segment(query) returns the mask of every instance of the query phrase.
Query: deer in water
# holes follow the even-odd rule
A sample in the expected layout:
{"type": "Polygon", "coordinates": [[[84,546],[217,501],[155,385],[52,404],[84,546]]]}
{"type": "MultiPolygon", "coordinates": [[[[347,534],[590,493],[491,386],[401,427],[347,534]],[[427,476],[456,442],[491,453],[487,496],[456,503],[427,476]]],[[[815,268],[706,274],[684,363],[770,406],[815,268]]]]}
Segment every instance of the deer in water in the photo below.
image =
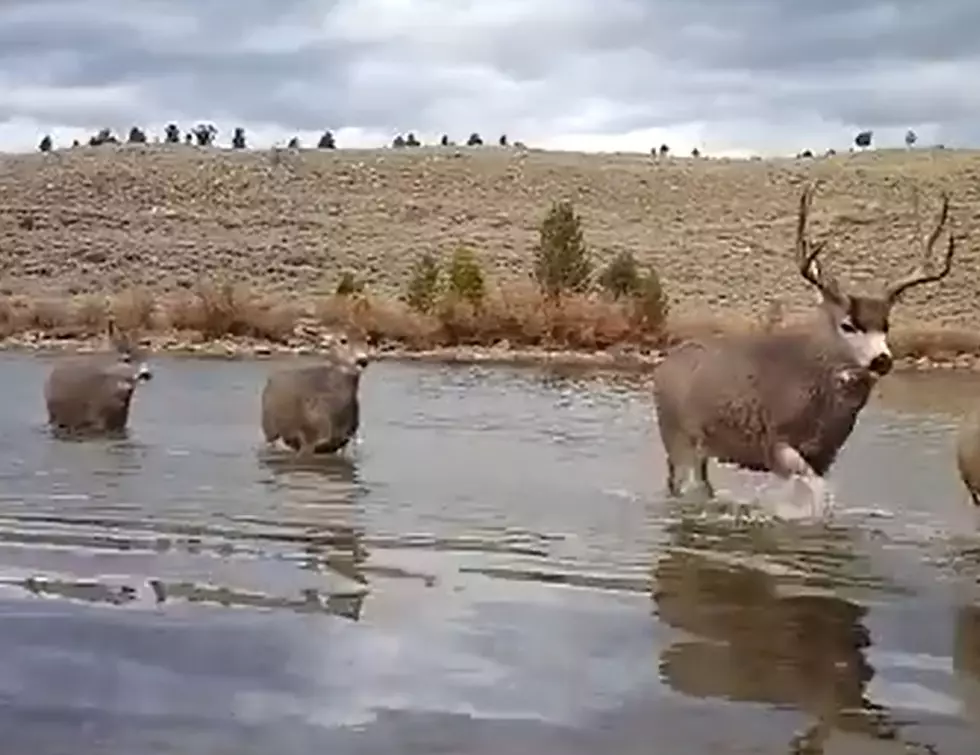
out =
{"type": "Polygon", "coordinates": [[[266,443],[270,445],[280,440],[302,456],[337,452],[346,446],[359,428],[359,386],[361,374],[369,363],[367,350],[352,345],[346,335],[334,339],[326,359],[316,364],[282,369],[270,374],[261,396],[261,424],[266,443]]]}
{"type": "Polygon", "coordinates": [[[884,287],[882,295],[859,295],[846,292],[832,275],[822,271],[818,258],[826,244],[809,241],[807,223],[815,186],[804,188],[799,203],[795,250],[799,274],[820,293],[816,316],[801,326],[772,332],[716,336],[682,343],[670,350],[653,374],[653,389],[660,434],[667,458],[667,489],[673,497],[681,494],[683,480],[692,472],[710,499],[715,494],[708,477],[709,458],[745,469],[772,473],[784,479],[801,478],[812,493],[814,506],[822,508],[825,498],[825,477],[850,433],[877,380],[891,370],[894,361],[887,340],[890,311],[906,291],[919,285],[940,281],[950,273],[956,240],[951,231],[942,266],[934,272],[931,262],[932,252],[947,223],[950,199],[945,193],[934,229],[922,244],[922,261],[914,271],[884,287]]]}
{"type": "Polygon", "coordinates": [[[956,460],[960,476],[974,504],[980,508],[980,410],[970,414],[962,423],[957,433],[956,440],[956,460]]]}
{"type": "Polygon", "coordinates": [[[108,321],[107,339],[111,346],[111,352],[59,359],[44,383],[43,392],[50,426],[61,433],[103,435],[125,432],[127,426],[132,398],[137,385],[150,379],[153,374],[144,360],[144,354],[131,337],[117,332],[114,321],[108,321]]]}

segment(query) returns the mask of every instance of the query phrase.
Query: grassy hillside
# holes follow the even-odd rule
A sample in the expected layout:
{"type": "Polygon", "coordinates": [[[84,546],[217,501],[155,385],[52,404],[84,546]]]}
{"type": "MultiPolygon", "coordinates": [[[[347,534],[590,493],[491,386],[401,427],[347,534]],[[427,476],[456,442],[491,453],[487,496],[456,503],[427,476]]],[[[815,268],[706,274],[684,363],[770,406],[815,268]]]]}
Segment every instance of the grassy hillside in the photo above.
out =
{"type": "Polygon", "coordinates": [[[832,237],[827,263],[843,280],[867,287],[906,270],[916,257],[913,189],[922,191],[923,226],[932,221],[939,187],[953,191],[953,216],[959,233],[966,235],[953,273],[941,287],[920,288],[896,314],[896,324],[980,328],[980,229],[980,151],[885,151],[812,160],[737,161],[552,153],[494,148],[434,148],[366,151],[236,152],[180,146],[84,148],[0,158],[0,291],[29,296],[108,292],[142,284],[160,292],[190,285],[200,277],[229,275],[264,292],[302,298],[331,291],[343,270],[353,270],[377,293],[401,291],[413,256],[426,250],[448,252],[462,242],[473,246],[495,282],[526,278],[538,225],[553,199],[570,198],[582,216],[587,240],[599,262],[626,248],[659,271],[676,315],[761,315],[776,296],[791,310],[813,300],[792,267],[791,248],[799,183],[809,177],[824,179],[814,207],[813,235],[832,237]]]}

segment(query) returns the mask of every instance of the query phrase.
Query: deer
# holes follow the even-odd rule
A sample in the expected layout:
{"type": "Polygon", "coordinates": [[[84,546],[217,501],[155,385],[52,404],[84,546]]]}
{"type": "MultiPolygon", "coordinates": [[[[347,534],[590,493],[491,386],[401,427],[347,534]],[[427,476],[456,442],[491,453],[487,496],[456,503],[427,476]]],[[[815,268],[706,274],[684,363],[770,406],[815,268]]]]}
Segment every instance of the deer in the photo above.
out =
{"type": "Polygon", "coordinates": [[[79,435],[111,435],[126,432],[132,399],[138,385],[152,379],[152,373],[145,360],[143,352],[130,335],[117,332],[114,320],[110,318],[107,324],[106,339],[111,347],[110,351],[88,355],[60,358],[48,375],[42,388],[50,427],[57,433],[79,435]]]}
{"type": "Polygon", "coordinates": [[[962,481],[974,505],[980,508],[980,411],[974,411],[967,416],[958,429],[955,440],[955,448],[957,467],[962,481]]]}
{"type": "Polygon", "coordinates": [[[335,453],[346,447],[359,428],[359,387],[361,375],[370,362],[366,348],[354,346],[346,334],[333,339],[325,358],[316,364],[283,368],[274,372],[268,377],[261,396],[261,425],[267,446],[280,441],[302,457],[335,453]]]}
{"type": "Polygon", "coordinates": [[[812,243],[806,228],[817,183],[807,184],[800,196],[796,228],[795,259],[800,276],[818,293],[815,316],[798,326],[773,331],[720,335],[681,342],[669,350],[652,374],[655,411],[666,458],[668,495],[680,497],[684,480],[692,474],[709,499],[716,495],[707,473],[710,459],[746,470],[771,473],[784,480],[801,479],[812,494],[811,509],[825,505],[827,476],[877,381],[890,372],[894,362],[888,339],[890,313],[906,292],[918,286],[941,281],[950,273],[957,240],[951,230],[942,265],[934,271],[933,250],[948,223],[949,195],[944,192],[935,226],[927,239],[921,239],[921,261],[910,273],[883,286],[883,292],[875,295],[849,293],[832,274],[822,269],[818,258],[827,242],[812,243]]]}

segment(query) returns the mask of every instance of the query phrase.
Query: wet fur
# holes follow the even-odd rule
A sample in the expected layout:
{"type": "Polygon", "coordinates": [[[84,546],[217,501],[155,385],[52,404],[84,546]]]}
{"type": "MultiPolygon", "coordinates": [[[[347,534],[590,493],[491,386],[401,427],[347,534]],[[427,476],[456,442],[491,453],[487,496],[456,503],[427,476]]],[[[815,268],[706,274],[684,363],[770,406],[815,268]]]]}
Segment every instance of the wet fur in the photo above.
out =
{"type": "Polygon", "coordinates": [[[261,401],[261,425],[266,442],[272,444],[278,439],[295,451],[303,453],[327,454],[335,453],[347,446],[359,429],[359,385],[362,368],[344,356],[334,354],[319,364],[281,370],[270,375],[263,390],[261,401]]]}
{"type": "Polygon", "coordinates": [[[138,368],[113,356],[95,356],[91,357],[62,359],[50,372],[44,386],[44,394],[49,424],[61,433],[80,434],[116,434],[126,431],[133,394],[139,381],[138,368]]]}
{"type": "Polygon", "coordinates": [[[672,350],[654,372],[653,381],[658,420],[670,467],[696,467],[699,477],[706,481],[708,457],[750,470],[774,472],[786,476],[775,454],[780,442],[796,450],[819,477],[831,468],[867,400],[875,381],[872,374],[856,362],[843,344],[819,332],[784,332],[723,337],[685,343],[672,350]]]}

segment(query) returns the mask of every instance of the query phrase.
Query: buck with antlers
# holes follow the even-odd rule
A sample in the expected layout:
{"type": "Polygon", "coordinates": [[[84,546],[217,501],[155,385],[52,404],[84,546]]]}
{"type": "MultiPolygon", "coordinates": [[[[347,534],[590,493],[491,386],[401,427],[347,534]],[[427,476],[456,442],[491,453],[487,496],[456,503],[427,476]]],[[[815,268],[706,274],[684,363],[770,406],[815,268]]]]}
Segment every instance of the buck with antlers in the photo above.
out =
{"type": "Polygon", "coordinates": [[[786,480],[796,475],[806,482],[820,511],[825,501],[824,479],[849,435],[877,380],[891,370],[893,362],[887,339],[890,311],[910,288],[943,279],[950,272],[956,241],[951,231],[942,266],[934,272],[930,263],[932,251],[947,224],[950,198],[944,193],[937,223],[923,246],[922,264],[912,273],[888,285],[880,296],[848,294],[832,275],[822,271],[818,258],[826,243],[811,243],[806,230],[814,189],[811,184],[801,194],[796,232],[796,259],[801,276],[820,293],[817,316],[803,326],[774,332],[719,336],[685,342],[672,349],[653,373],[654,395],[660,435],[666,452],[668,493],[680,495],[684,479],[692,472],[709,497],[715,495],[707,474],[709,458],[753,471],[771,472],[786,480]]]}

